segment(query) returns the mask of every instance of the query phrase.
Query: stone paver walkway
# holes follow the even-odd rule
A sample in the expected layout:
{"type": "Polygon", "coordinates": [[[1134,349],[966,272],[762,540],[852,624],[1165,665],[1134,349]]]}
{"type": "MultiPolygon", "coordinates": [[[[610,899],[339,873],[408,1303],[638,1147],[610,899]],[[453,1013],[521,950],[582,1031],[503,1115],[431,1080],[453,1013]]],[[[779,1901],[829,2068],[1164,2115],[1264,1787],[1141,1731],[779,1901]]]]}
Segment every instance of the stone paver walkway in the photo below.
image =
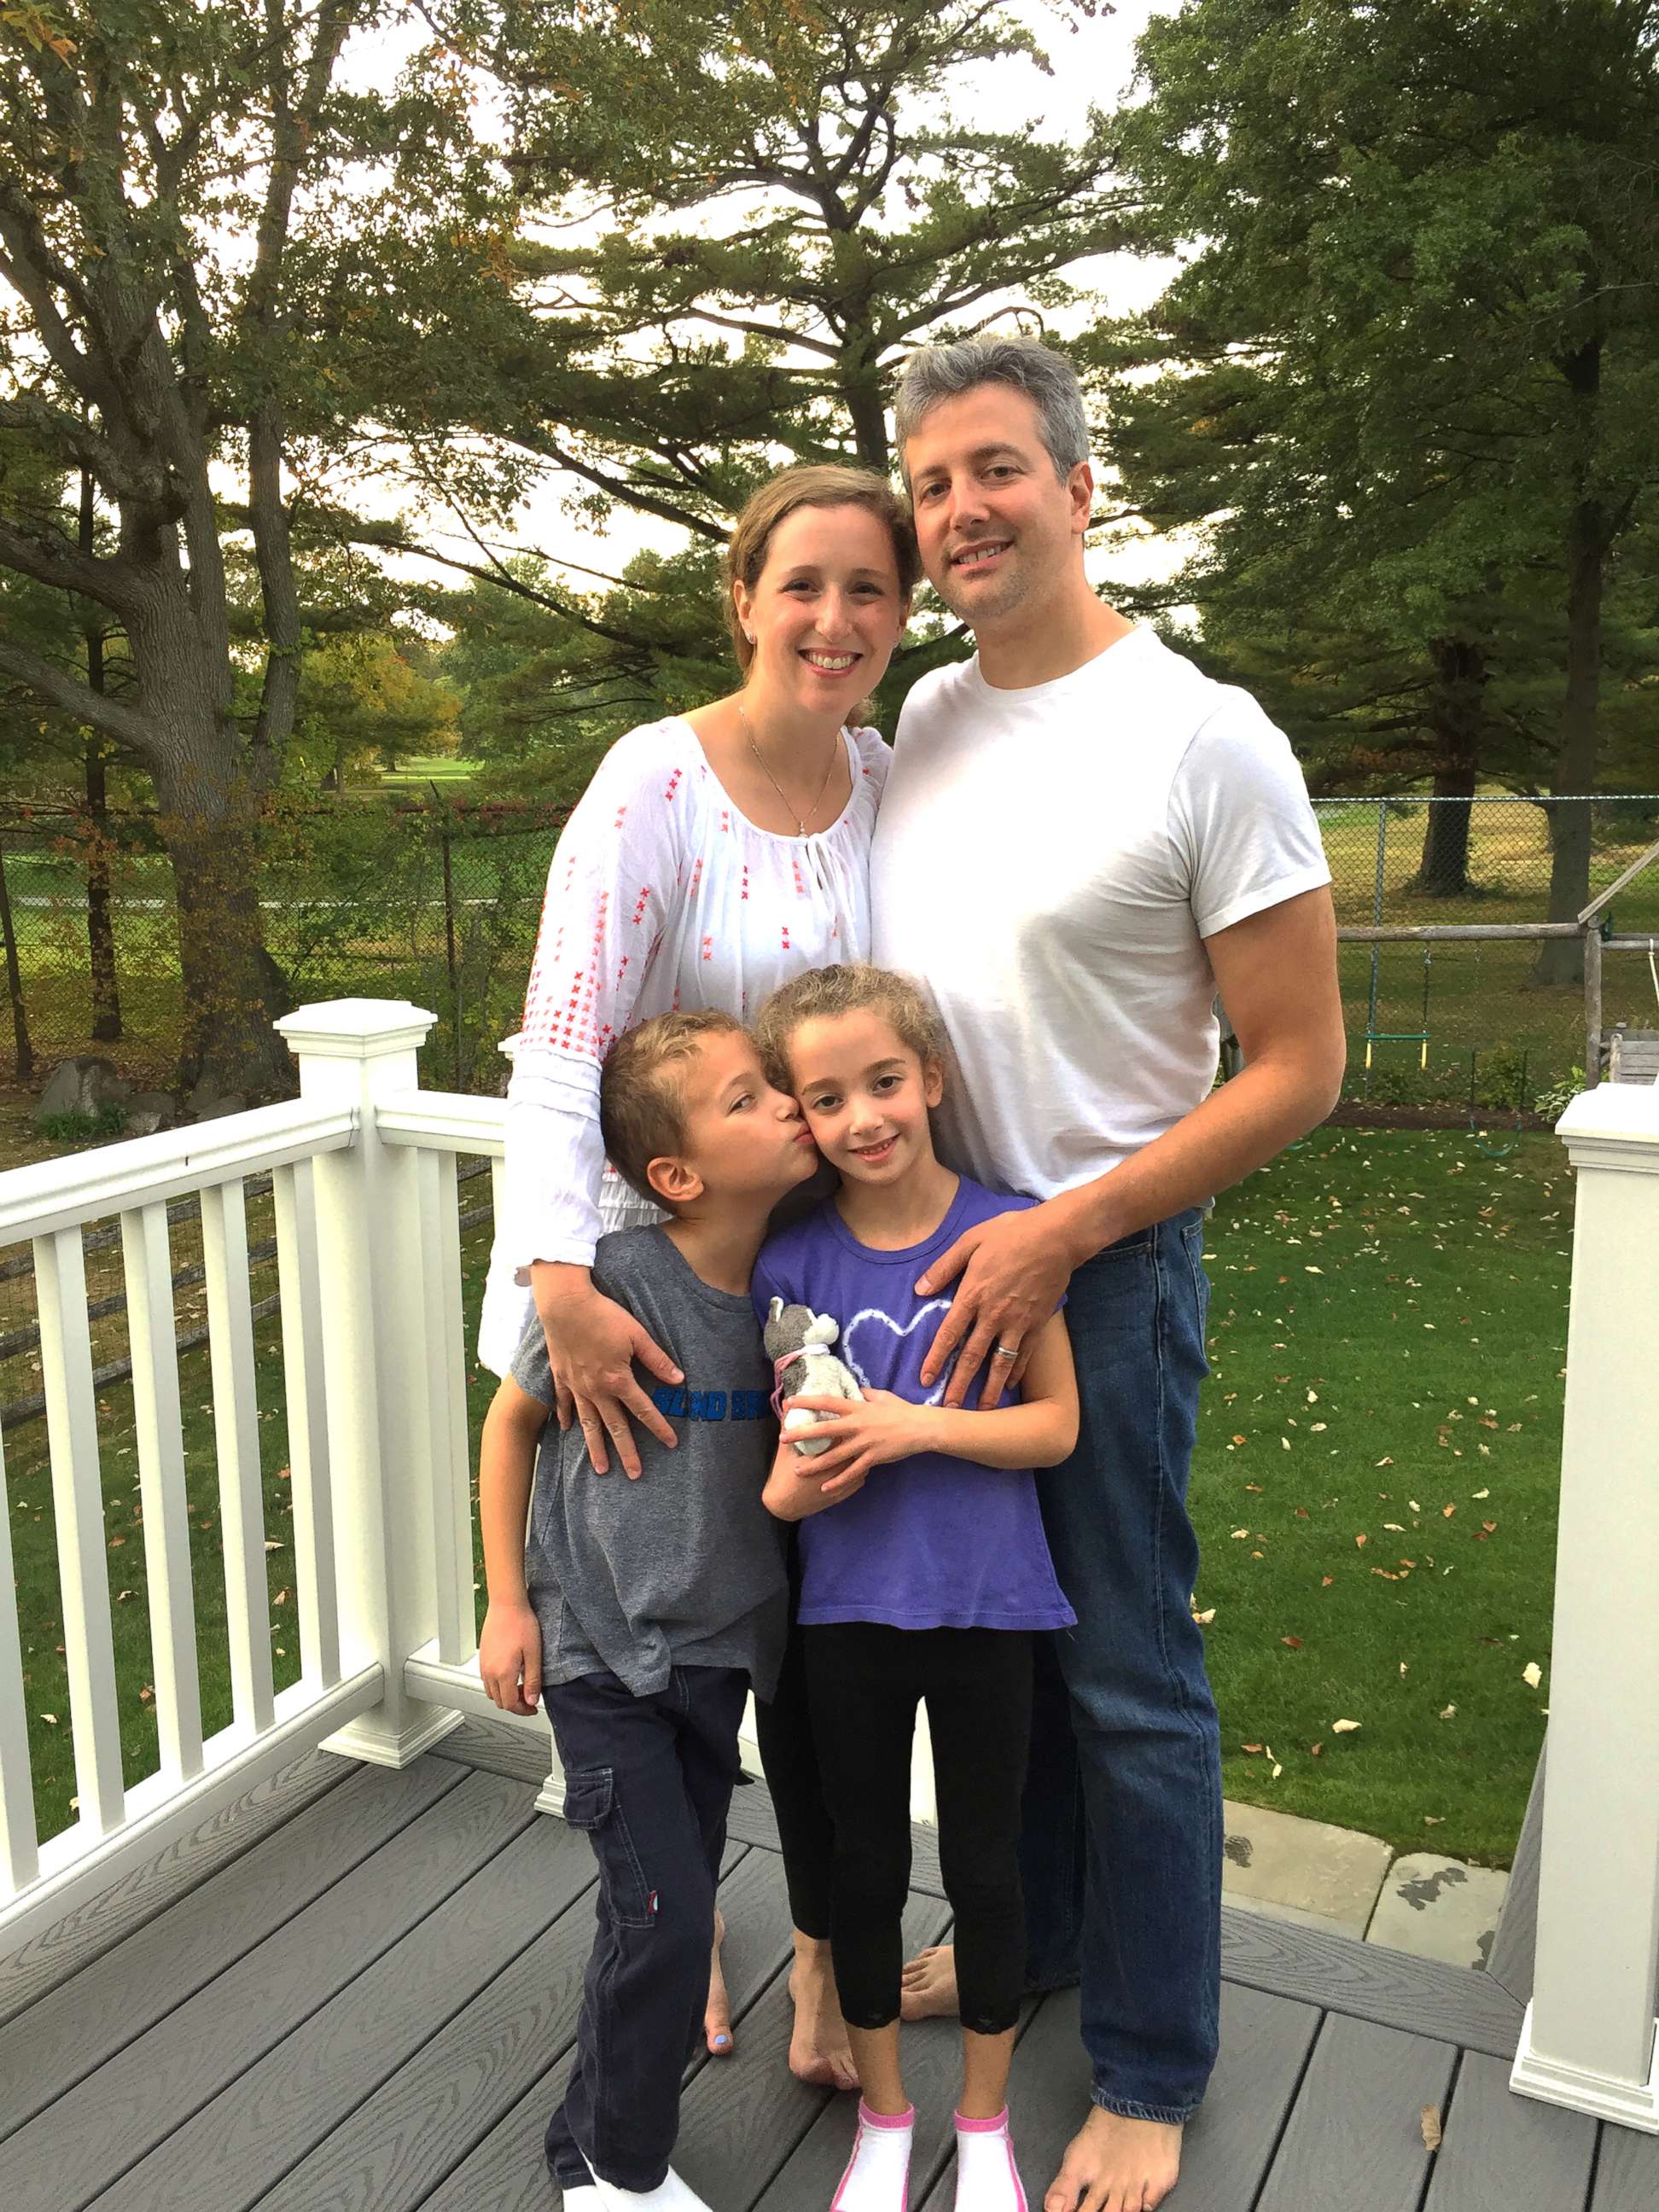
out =
{"type": "Polygon", "coordinates": [[[1508,1881],[1507,1875],[1425,1852],[1399,1856],[1379,1838],[1227,1800],[1224,1804],[1224,1895],[1230,1904],[1460,1966],[1485,1967],[1508,1881]]]}

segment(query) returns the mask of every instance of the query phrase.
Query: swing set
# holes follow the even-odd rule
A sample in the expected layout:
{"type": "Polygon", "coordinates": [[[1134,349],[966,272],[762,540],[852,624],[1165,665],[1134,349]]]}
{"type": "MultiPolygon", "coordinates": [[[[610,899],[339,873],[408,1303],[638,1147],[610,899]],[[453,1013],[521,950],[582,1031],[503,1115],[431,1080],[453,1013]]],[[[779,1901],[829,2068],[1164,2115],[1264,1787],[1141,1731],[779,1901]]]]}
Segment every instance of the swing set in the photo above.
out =
{"type": "MultiPolygon", "coordinates": [[[[1376,1045],[1415,1044],[1419,1048],[1419,1069],[1426,1073],[1431,1039],[1431,1016],[1433,938],[1455,935],[1474,938],[1477,971],[1480,959],[1480,945],[1486,933],[1449,930],[1417,933],[1423,936],[1420,1026],[1417,1031],[1385,1031],[1377,1027],[1381,977],[1381,944],[1373,934],[1370,951],[1363,1093],[1369,1099],[1376,1045]]],[[[1514,1151],[1523,1125],[1528,1095],[1527,1078],[1529,1053],[1523,1049],[1517,1075],[1513,1110],[1515,1140],[1499,1147],[1492,1147],[1480,1122],[1477,1095],[1479,1049],[1472,1047],[1469,1053],[1468,1119],[1470,1134],[1477,1147],[1490,1158],[1504,1158],[1514,1151]]]]}

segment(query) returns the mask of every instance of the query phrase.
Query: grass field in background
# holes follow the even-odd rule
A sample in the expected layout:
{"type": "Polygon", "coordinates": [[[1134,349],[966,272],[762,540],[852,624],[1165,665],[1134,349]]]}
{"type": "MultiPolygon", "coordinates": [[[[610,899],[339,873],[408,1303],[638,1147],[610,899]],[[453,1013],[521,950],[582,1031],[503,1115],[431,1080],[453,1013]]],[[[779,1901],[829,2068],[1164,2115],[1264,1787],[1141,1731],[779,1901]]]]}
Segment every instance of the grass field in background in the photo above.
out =
{"type": "MultiPolygon", "coordinates": [[[[1352,1053],[1347,1097],[1380,1105],[1466,1103],[1472,1081],[1486,1110],[1510,1112],[1567,1077],[1584,1059],[1583,993],[1533,985],[1534,945],[1437,945],[1429,962],[1428,1070],[1414,1042],[1379,1042],[1368,1082],[1363,1047],[1370,1010],[1371,951],[1362,944],[1345,946],[1340,966],[1352,1053]]],[[[337,995],[406,996],[444,1012],[449,989],[438,840],[410,824],[381,852],[372,842],[386,815],[366,806],[363,864],[354,868],[349,839],[331,843],[326,860],[274,871],[268,887],[270,945],[301,1000],[337,995]]],[[[457,840],[452,852],[466,1080],[486,1081],[497,1071],[478,1027],[515,1003],[528,970],[550,845],[539,832],[457,840]]],[[[1408,889],[1421,855],[1426,809],[1403,802],[1385,811],[1384,920],[1391,925],[1503,923],[1539,919],[1547,910],[1550,852],[1541,810],[1527,804],[1478,809],[1470,848],[1476,896],[1458,900],[1426,897],[1408,889]]],[[[25,995],[42,1065],[90,1047],[83,882],[72,854],[13,850],[6,860],[20,938],[25,995]]],[[[155,855],[118,864],[116,948],[127,1036],[110,1051],[125,1073],[164,1086],[177,1048],[181,1011],[167,863],[155,855]]],[[[1342,923],[1363,926],[1372,917],[1376,852],[1376,807],[1323,804],[1318,811],[1342,923]]],[[[1378,952],[1375,1029],[1414,1035],[1423,1025],[1424,957],[1420,947],[1395,944],[1378,952]]],[[[1659,1007],[1644,957],[1608,955],[1604,985],[1606,1021],[1659,1025],[1659,1007]]],[[[447,759],[403,763],[395,791],[416,798],[435,779],[446,793],[465,794],[471,764],[447,759]]],[[[1620,932],[1659,931],[1659,865],[1615,902],[1620,932]]],[[[1644,848],[1638,826],[1595,851],[1591,886],[1604,889],[1644,848]]],[[[453,1047],[447,1030],[427,1053],[427,1081],[453,1082],[453,1047]]]]}
{"type": "MultiPolygon", "coordinates": [[[[1191,1498],[1205,1555],[1197,1595],[1222,1720],[1225,1784],[1230,1796],[1483,1862],[1507,1864],[1524,1810],[1547,1702],[1571,1190],[1559,1145],[1535,1136],[1495,1161],[1459,1134],[1324,1130],[1221,1200],[1208,1231],[1212,1377],[1206,1390],[1191,1498]]],[[[6,1468],[24,1644],[31,1751],[43,1834],[66,1824],[75,1786],[44,1422],[6,1438],[6,1468]]],[[[156,1748],[131,1389],[100,1393],[100,1437],[125,1764],[129,1782],[155,1770],[156,1748]]],[[[179,1361],[204,1716],[210,1731],[229,1717],[210,1378],[204,1350],[179,1361]]],[[[257,1325],[270,1613],[279,1686],[298,1675],[279,1323],[257,1325]]],[[[463,1243],[469,1356],[489,1244],[482,1227],[463,1243]]],[[[468,1357],[470,1412],[474,1440],[494,1382],[468,1357]]]]}
{"type": "Polygon", "coordinates": [[[1382,1835],[1395,1846],[1507,1864],[1522,1814],[1547,1711],[1572,1188],[1559,1145],[1533,1135],[1497,1160],[1457,1133],[1325,1130],[1219,1200],[1210,1230],[1212,1382],[1206,1386],[1191,1496],[1204,1561],[1196,1597],[1221,1716],[1228,1795],[1382,1835]]]}

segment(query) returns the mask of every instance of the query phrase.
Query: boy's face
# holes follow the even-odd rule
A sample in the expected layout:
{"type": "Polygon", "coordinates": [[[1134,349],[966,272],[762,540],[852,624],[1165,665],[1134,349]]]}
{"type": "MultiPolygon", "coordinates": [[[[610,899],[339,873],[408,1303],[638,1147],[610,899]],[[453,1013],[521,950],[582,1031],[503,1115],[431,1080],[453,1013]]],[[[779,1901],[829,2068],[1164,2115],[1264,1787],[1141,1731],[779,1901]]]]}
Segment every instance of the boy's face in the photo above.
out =
{"type": "Polygon", "coordinates": [[[704,1038],[681,1073],[686,1132],[683,1152],[674,1160],[652,1164],[653,1182],[660,1165],[674,1187],[662,1192],[681,1204],[703,1193],[718,1199],[754,1198],[769,1202],[810,1178],[819,1165],[816,1146],[795,1100],[769,1083],[752,1040],[742,1032],[719,1032],[704,1038]]]}

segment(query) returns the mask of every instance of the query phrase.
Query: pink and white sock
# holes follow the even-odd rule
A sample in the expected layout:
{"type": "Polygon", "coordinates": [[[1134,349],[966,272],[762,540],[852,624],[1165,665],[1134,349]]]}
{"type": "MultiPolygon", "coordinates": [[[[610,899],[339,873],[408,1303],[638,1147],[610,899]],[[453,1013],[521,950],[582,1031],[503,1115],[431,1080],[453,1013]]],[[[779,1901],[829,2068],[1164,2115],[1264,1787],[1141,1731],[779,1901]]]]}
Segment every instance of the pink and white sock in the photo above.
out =
{"type": "Polygon", "coordinates": [[[1016,2164],[1009,2128],[1008,2112],[1006,2106],[1000,2113],[990,2118],[971,2118],[955,2113],[957,2171],[955,2212],[1028,2212],[1027,2201],[1016,2164]]]}
{"type": "Polygon", "coordinates": [[[908,2170],[915,2121],[914,2106],[908,2106],[902,2116],[875,2114],[860,2099],[857,2130],[852,2153],[831,2204],[830,2212],[907,2212],[908,2170]]]}

